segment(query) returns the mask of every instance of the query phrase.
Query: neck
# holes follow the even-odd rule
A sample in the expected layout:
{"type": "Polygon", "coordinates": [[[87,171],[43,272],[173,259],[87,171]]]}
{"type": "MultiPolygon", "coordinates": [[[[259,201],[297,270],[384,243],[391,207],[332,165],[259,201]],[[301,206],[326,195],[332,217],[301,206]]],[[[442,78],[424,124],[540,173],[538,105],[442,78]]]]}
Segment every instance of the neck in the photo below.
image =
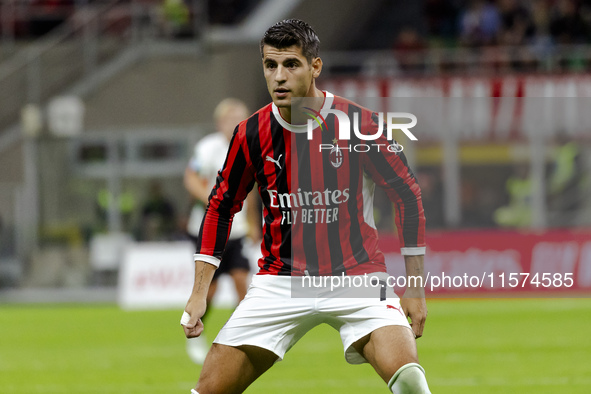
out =
{"type": "MultiPolygon", "coordinates": [[[[284,120],[291,124],[303,124],[310,118],[301,111],[300,111],[298,107],[294,108],[292,102],[292,106],[286,107],[280,107],[279,111],[281,115],[284,120]]],[[[313,85],[310,90],[306,97],[315,98],[324,98],[324,93],[313,85]]],[[[306,102],[307,106],[311,105],[314,110],[318,111],[321,109],[323,101],[321,100],[310,100],[306,102]]]]}

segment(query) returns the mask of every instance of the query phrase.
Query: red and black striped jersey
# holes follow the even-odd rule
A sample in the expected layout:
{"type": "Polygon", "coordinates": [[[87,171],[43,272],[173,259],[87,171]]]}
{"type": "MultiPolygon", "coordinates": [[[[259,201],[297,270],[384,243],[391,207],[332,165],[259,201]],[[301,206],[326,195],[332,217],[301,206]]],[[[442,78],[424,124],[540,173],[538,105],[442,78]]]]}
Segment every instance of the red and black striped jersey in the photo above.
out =
{"type": "MultiPolygon", "coordinates": [[[[425,253],[425,219],[419,186],[401,150],[390,148],[398,146],[383,135],[373,141],[362,140],[353,132],[349,140],[339,140],[337,116],[330,114],[324,118],[324,127],[317,127],[309,136],[306,125],[298,126],[287,123],[281,116],[277,107],[270,103],[237,126],[223,167],[218,174],[201,227],[195,258],[218,266],[230,231],[233,215],[240,210],[247,195],[256,183],[263,205],[263,237],[261,246],[262,256],[259,260],[259,274],[288,275],[356,275],[375,272],[386,272],[384,257],[378,246],[378,236],[373,217],[373,193],[376,185],[383,188],[396,207],[396,219],[402,255],[420,255],[425,253]]],[[[362,134],[375,135],[379,128],[378,117],[375,113],[352,102],[326,92],[322,109],[340,110],[359,123],[355,126],[362,134]]]]}

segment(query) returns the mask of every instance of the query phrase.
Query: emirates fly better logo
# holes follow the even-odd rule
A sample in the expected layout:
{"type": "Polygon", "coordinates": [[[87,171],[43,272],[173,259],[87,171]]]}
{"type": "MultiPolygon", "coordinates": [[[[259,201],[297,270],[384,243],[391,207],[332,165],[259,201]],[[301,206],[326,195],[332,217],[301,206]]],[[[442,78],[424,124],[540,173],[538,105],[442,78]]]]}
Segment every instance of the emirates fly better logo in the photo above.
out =
{"type": "Polygon", "coordinates": [[[403,146],[395,142],[389,144],[377,143],[364,143],[349,145],[345,147],[341,147],[337,144],[339,140],[351,140],[351,128],[356,137],[362,141],[375,141],[381,137],[384,133],[384,125],[386,128],[386,137],[388,141],[393,141],[393,130],[400,130],[412,141],[418,140],[409,129],[413,127],[417,124],[417,117],[411,113],[401,112],[373,113],[372,120],[377,124],[377,130],[372,134],[364,134],[359,129],[359,113],[353,113],[353,127],[351,127],[351,122],[347,114],[342,111],[331,108],[322,108],[320,112],[316,111],[309,107],[304,107],[305,112],[310,118],[307,123],[307,136],[308,140],[313,140],[314,121],[320,127],[321,131],[325,131],[329,129],[326,123],[326,117],[331,114],[336,115],[338,126],[338,138],[333,139],[332,144],[319,144],[319,151],[326,150],[330,150],[330,161],[334,168],[338,168],[342,165],[343,159],[342,149],[346,149],[350,152],[367,152],[373,148],[378,150],[385,149],[391,152],[398,153],[403,150],[403,146]],[[407,119],[411,121],[407,123],[396,123],[396,121],[402,119],[407,119]]]}

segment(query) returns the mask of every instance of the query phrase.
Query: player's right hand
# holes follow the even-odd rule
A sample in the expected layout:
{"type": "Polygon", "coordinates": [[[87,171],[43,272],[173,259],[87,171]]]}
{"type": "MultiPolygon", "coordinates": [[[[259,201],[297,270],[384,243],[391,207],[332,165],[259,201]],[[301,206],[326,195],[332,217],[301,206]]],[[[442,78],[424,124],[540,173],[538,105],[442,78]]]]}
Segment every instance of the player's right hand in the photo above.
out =
{"type": "Polygon", "coordinates": [[[204,315],[206,307],[205,302],[197,302],[190,299],[187,304],[184,311],[189,317],[188,322],[185,323],[186,319],[186,315],[184,313],[181,322],[186,338],[192,338],[200,336],[204,330],[204,326],[201,317],[204,315]]]}

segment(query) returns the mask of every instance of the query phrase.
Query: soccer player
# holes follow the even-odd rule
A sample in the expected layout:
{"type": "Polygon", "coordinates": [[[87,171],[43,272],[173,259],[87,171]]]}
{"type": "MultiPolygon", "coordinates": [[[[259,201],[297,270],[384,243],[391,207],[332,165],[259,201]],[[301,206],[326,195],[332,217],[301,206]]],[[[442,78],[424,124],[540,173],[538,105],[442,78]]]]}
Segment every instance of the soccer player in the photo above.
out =
{"type": "MultiPolygon", "coordinates": [[[[354,364],[369,362],[393,393],[429,393],[423,368],[419,366],[415,338],[422,335],[427,313],[424,290],[417,282],[408,285],[403,298],[399,299],[391,288],[381,288],[373,298],[334,298],[324,290],[315,298],[292,297],[293,278],[376,275],[380,277],[387,276],[383,255],[377,247],[377,232],[373,222],[372,209],[373,185],[382,187],[397,207],[397,225],[408,276],[423,276],[424,234],[425,219],[418,185],[400,149],[376,149],[358,154],[350,147],[361,141],[353,132],[350,140],[338,140],[335,111],[343,112],[358,123],[351,122],[362,134],[375,135],[379,128],[376,114],[349,101],[317,88],[315,82],[322,70],[322,61],[318,56],[319,39],[313,29],[303,21],[290,19],[278,23],[268,29],[261,41],[262,65],[272,103],[259,110],[236,128],[225,162],[212,191],[197,243],[195,259],[195,283],[181,320],[187,338],[199,336],[203,330],[201,318],[206,308],[206,294],[227,240],[233,217],[256,182],[264,206],[263,235],[258,274],[254,276],[247,294],[216,338],[206,358],[194,393],[240,393],[284,355],[311,328],[325,321],[340,332],[347,362],[354,364]],[[309,139],[304,112],[330,114],[324,117],[325,128],[316,128],[309,139]],[[301,98],[316,100],[309,108],[301,98]],[[331,149],[318,149],[321,144],[331,149]]],[[[395,145],[382,135],[373,143],[380,146],[395,145]]]]}
{"type": "MultiPolygon", "coordinates": [[[[218,172],[223,166],[225,157],[223,153],[227,151],[235,127],[249,115],[247,107],[242,101],[232,98],[226,98],[217,105],[213,116],[217,131],[204,137],[197,143],[184,175],[184,183],[187,190],[196,201],[188,221],[187,230],[189,237],[196,243],[210,192],[215,184],[218,172]]],[[[230,275],[234,283],[239,302],[243,299],[246,293],[250,268],[250,261],[245,255],[244,245],[247,236],[256,241],[260,241],[260,233],[261,223],[260,214],[255,206],[257,200],[250,197],[251,203],[247,205],[245,210],[238,213],[234,216],[232,229],[225,248],[222,264],[215,272],[207,294],[207,305],[212,301],[217,289],[217,281],[221,274],[226,273],[230,275]]],[[[187,351],[192,361],[198,364],[203,364],[208,348],[206,338],[202,335],[197,338],[189,339],[187,343],[187,351]]]]}

